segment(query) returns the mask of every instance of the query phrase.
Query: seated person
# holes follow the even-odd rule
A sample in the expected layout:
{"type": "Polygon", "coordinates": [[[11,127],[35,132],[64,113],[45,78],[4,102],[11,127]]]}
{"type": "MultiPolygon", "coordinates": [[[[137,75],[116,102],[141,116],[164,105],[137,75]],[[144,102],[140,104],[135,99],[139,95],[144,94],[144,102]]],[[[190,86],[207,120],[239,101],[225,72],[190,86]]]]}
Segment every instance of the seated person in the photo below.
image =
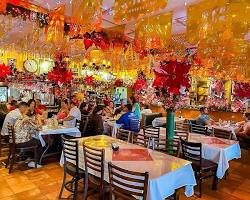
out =
{"type": "Polygon", "coordinates": [[[141,114],[151,114],[152,112],[152,111],[149,107],[149,105],[145,105],[142,107],[141,114]]]}
{"type": "Polygon", "coordinates": [[[109,117],[113,117],[114,115],[114,106],[113,102],[109,102],[109,104],[104,108],[102,113],[103,115],[104,116],[109,117]]]}
{"type": "Polygon", "coordinates": [[[89,118],[88,124],[85,132],[84,133],[84,137],[97,135],[101,135],[102,134],[104,130],[102,116],[102,106],[99,106],[99,105],[95,107],[92,113],[89,118]]]}
{"type": "Polygon", "coordinates": [[[34,99],[30,99],[27,104],[28,104],[29,108],[30,115],[31,114],[35,114],[36,102],[34,99]]]}
{"type": "Polygon", "coordinates": [[[22,115],[26,114],[28,110],[28,106],[26,102],[22,102],[18,104],[18,108],[14,110],[9,112],[6,116],[2,127],[1,134],[2,136],[6,136],[9,135],[8,130],[8,124],[10,125],[14,125],[17,119],[21,117],[22,117],[22,115]]]}
{"type": "Polygon", "coordinates": [[[237,137],[238,135],[241,139],[242,138],[250,139],[250,113],[246,113],[244,114],[245,122],[246,123],[242,123],[242,121],[239,125],[238,123],[238,129],[236,131],[237,137]]]}
{"type": "Polygon", "coordinates": [[[17,101],[13,99],[12,101],[11,99],[11,102],[7,104],[7,108],[9,112],[16,109],[17,107],[17,101]]]}
{"type": "Polygon", "coordinates": [[[81,113],[78,107],[77,107],[75,102],[73,101],[71,101],[70,104],[70,110],[68,116],[66,118],[59,120],[62,121],[64,125],[71,127],[75,127],[76,125],[76,120],[79,120],[80,122],[81,118],[81,113]]]}
{"type": "Polygon", "coordinates": [[[210,125],[214,122],[213,121],[209,116],[208,113],[208,109],[204,107],[203,107],[201,108],[200,109],[200,113],[201,113],[199,117],[197,118],[196,123],[198,125],[204,126],[209,125],[210,125]]]}
{"type": "MultiPolygon", "coordinates": [[[[39,129],[39,128],[36,122],[33,117],[34,116],[31,112],[27,110],[27,111],[21,118],[17,119],[17,120],[14,125],[15,139],[16,146],[20,148],[22,147],[25,148],[25,147],[40,146],[39,140],[38,140],[34,138],[36,135],[39,129]]],[[[30,167],[35,167],[35,163],[33,162],[31,162],[27,164],[30,167]]],[[[39,149],[38,148],[38,153],[42,152],[39,149]]],[[[38,158],[40,157],[39,155],[38,158]]]]}
{"type": "Polygon", "coordinates": [[[133,112],[132,111],[132,106],[131,104],[127,104],[125,107],[125,109],[126,113],[121,116],[116,122],[117,124],[121,124],[123,125],[123,129],[128,130],[134,131],[132,130],[131,129],[131,119],[138,119],[137,115],[133,112]]]}
{"type": "Polygon", "coordinates": [[[88,106],[86,102],[82,102],[80,105],[80,108],[79,108],[82,115],[89,115],[89,114],[88,110],[87,112],[88,106]]]}
{"type": "Polygon", "coordinates": [[[68,101],[69,100],[65,99],[61,101],[61,107],[58,113],[57,114],[57,119],[59,120],[63,119],[67,117],[69,112],[68,107],[68,101]]]}
{"type": "Polygon", "coordinates": [[[41,105],[41,100],[40,99],[36,99],[35,101],[36,105],[35,112],[37,114],[43,115],[43,113],[46,109],[46,106],[42,104],[41,105]]]}

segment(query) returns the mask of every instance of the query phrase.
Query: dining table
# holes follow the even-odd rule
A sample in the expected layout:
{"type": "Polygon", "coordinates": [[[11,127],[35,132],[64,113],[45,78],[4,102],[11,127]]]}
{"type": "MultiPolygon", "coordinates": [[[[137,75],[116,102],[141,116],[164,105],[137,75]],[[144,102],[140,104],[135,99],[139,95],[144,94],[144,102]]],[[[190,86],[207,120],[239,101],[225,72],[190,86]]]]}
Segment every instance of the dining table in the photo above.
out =
{"type": "Polygon", "coordinates": [[[241,151],[240,146],[238,141],[219,138],[211,136],[206,136],[206,135],[190,133],[189,136],[188,141],[198,143],[202,143],[202,156],[203,158],[214,162],[218,164],[217,172],[217,176],[220,180],[224,177],[225,173],[229,168],[229,162],[234,159],[238,159],[241,158],[241,151]]]}
{"type": "MultiPolygon", "coordinates": [[[[152,122],[152,126],[154,127],[158,127],[166,125],[167,121],[167,118],[165,117],[159,117],[155,118],[152,122]]],[[[182,118],[176,117],[174,118],[175,122],[184,122],[185,120],[185,118],[180,117],[182,118]]]]}
{"type": "Polygon", "coordinates": [[[43,148],[39,162],[39,164],[41,164],[43,159],[48,156],[60,153],[61,152],[55,152],[48,154],[48,152],[51,147],[53,143],[53,136],[56,135],[63,135],[63,134],[75,137],[81,137],[81,133],[77,127],[73,127],[64,125],[54,126],[44,125],[37,135],[40,142],[43,148]]]}
{"type": "MultiPolygon", "coordinates": [[[[174,194],[177,189],[184,187],[186,196],[189,197],[194,194],[194,187],[196,184],[196,182],[193,169],[192,170],[191,162],[169,155],[149,149],[145,148],[141,146],[125,142],[115,138],[109,136],[103,135],[99,135],[97,136],[87,137],[78,139],[79,151],[79,167],[84,170],[85,167],[84,162],[83,143],[88,146],[97,148],[101,148],[105,150],[104,173],[105,181],[109,182],[108,163],[111,162],[115,165],[130,171],[145,172],[149,172],[149,178],[147,199],[152,200],[163,200],[168,197],[174,194]],[[119,151],[113,151],[111,147],[112,143],[115,143],[119,145],[119,151]]],[[[89,173],[93,175],[98,175],[90,169],[89,168],[89,173]]],[[[62,155],[61,164],[63,164],[64,160],[62,155]]]]}
{"type": "Polygon", "coordinates": [[[218,129],[222,130],[227,131],[227,132],[232,134],[231,137],[231,139],[236,140],[237,140],[236,131],[238,127],[236,125],[230,124],[222,124],[216,123],[218,124],[210,125],[208,126],[208,130],[209,128],[212,132],[213,129],[218,129]]]}

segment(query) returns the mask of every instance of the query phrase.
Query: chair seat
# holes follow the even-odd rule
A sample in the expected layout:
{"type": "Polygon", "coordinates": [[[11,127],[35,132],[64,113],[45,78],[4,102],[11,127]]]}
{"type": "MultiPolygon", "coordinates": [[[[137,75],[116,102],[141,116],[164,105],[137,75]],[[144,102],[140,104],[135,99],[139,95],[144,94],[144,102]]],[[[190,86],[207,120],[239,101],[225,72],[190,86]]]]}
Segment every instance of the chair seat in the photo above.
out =
{"type": "MultiPolygon", "coordinates": [[[[75,176],[76,172],[76,166],[75,165],[71,163],[67,163],[66,166],[66,167],[68,174],[72,175],[70,176],[75,176]]],[[[79,176],[79,178],[83,178],[85,173],[84,170],[83,170],[79,168],[78,174],[79,176]]]]}
{"type": "Polygon", "coordinates": [[[200,170],[204,171],[213,169],[217,169],[218,164],[206,159],[202,159],[201,163],[201,167],[200,164],[200,162],[198,161],[192,161],[192,167],[193,167],[195,171],[200,170]]]}

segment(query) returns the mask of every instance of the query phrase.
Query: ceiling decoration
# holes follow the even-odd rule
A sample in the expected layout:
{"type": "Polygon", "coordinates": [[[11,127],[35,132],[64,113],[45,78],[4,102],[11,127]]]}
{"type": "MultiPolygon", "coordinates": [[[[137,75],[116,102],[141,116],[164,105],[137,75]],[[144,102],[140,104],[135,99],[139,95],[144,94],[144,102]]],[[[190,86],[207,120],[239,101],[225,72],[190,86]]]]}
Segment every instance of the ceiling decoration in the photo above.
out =
{"type": "Polygon", "coordinates": [[[138,21],[135,26],[135,44],[137,49],[139,50],[163,48],[169,45],[170,39],[171,39],[172,19],[172,13],[166,13],[168,14],[164,14],[153,16],[143,18],[138,21]]]}
{"type": "Polygon", "coordinates": [[[71,20],[71,28],[70,32],[72,37],[73,36],[82,35],[86,33],[86,32],[99,31],[101,30],[102,20],[102,0],[72,0],[72,12],[70,22],[71,20]]]}
{"type": "Polygon", "coordinates": [[[138,1],[132,0],[115,0],[114,7],[114,19],[116,22],[127,21],[128,21],[132,19],[136,19],[139,17],[144,16],[151,13],[159,10],[165,8],[167,4],[167,0],[136,0],[138,1]]]}
{"type": "Polygon", "coordinates": [[[204,67],[202,73],[206,72],[208,76],[217,76],[217,78],[237,79],[238,80],[244,81],[250,77],[249,68],[250,63],[247,57],[250,53],[250,44],[246,38],[250,31],[250,0],[231,1],[229,0],[213,1],[205,0],[202,3],[188,7],[187,20],[187,38],[190,43],[198,43],[198,56],[203,59],[204,67]]]}

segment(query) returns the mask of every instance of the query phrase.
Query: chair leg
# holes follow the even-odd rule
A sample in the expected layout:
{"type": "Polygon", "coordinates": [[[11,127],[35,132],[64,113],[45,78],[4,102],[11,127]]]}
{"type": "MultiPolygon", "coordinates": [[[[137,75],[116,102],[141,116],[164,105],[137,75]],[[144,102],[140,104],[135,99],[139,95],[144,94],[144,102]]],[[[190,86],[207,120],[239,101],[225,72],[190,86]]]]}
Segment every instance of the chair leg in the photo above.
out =
{"type": "Polygon", "coordinates": [[[214,171],[214,176],[213,181],[212,190],[217,190],[217,182],[218,184],[217,172],[216,174],[217,171],[218,170],[214,171]]]}
{"type": "Polygon", "coordinates": [[[199,198],[203,197],[202,196],[202,180],[203,179],[199,178],[199,198]]]}
{"type": "Polygon", "coordinates": [[[78,188],[78,179],[76,176],[75,180],[75,184],[74,184],[75,186],[74,191],[74,195],[73,193],[74,197],[73,195],[73,200],[76,200],[77,196],[78,188]]]}
{"type": "Polygon", "coordinates": [[[9,174],[12,172],[15,161],[16,155],[14,152],[11,156],[10,165],[9,170],[9,174]]]}
{"type": "Polygon", "coordinates": [[[37,161],[38,163],[37,156],[37,148],[34,148],[34,156],[35,168],[37,168],[37,161]]]}
{"type": "Polygon", "coordinates": [[[83,200],[87,200],[88,190],[88,176],[86,171],[85,172],[84,188],[84,193],[83,200]]]}
{"type": "Polygon", "coordinates": [[[62,198],[62,194],[65,186],[66,176],[66,172],[64,168],[64,172],[63,179],[61,189],[59,195],[59,200],[62,198]]]}
{"type": "Polygon", "coordinates": [[[10,162],[11,154],[10,150],[8,156],[7,161],[5,167],[6,168],[7,168],[10,162]]]}

